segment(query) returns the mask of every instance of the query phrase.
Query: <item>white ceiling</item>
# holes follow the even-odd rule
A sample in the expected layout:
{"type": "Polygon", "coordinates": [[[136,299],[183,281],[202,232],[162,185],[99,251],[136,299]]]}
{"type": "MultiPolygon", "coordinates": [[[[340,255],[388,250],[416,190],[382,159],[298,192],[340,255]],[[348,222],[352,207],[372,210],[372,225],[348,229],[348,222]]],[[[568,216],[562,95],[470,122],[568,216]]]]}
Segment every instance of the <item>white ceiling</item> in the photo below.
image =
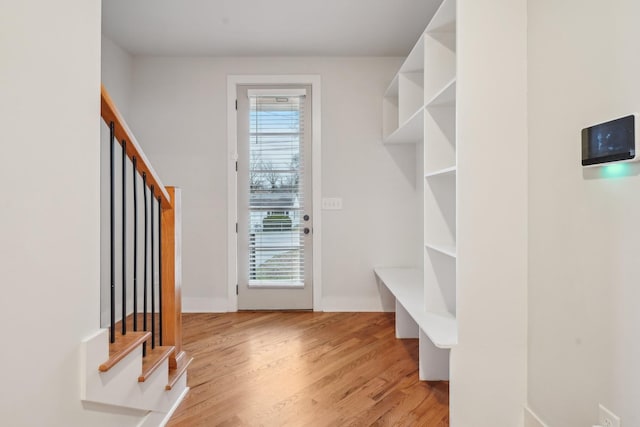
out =
{"type": "Polygon", "coordinates": [[[405,56],[422,33],[441,0],[103,0],[103,34],[132,54],[161,55],[254,56],[405,56]]]}

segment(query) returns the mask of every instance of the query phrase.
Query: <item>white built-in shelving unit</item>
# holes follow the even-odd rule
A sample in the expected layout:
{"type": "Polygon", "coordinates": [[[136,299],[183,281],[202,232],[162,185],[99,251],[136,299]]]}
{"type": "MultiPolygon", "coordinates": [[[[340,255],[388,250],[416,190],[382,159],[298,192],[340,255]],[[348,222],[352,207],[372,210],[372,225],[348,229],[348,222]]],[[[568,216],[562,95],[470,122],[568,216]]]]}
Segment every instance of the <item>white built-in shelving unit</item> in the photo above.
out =
{"type": "Polygon", "coordinates": [[[456,102],[456,0],[444,0],[385,93],[383,101],[383,143],[388,144],[410,143],[423,144],[424,204],[424,264],[415,268],[376,268],[377,279],[396,297],[396,337],[401,338],[420,338],[420,378],[427,380],[449,379],[449,349],[457,344],[456,300],[457,240],[457,207],[456,102]]]}

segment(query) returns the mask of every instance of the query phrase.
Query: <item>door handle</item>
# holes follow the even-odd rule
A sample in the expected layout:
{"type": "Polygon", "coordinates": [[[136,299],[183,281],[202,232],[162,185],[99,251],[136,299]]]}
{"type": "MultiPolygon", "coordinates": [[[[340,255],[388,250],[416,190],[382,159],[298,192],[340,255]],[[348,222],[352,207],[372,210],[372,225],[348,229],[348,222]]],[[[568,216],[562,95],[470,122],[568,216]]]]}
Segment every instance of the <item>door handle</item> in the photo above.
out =
{"type": "Polygon", "coordinates": [[[304,234],[307,235],[310,233],[310,229],[307,227],[306,226],[303,230],[304,234]]]}
{"type": "Polygon", "coordinates": [[[308,221],[310,218],[308,214],[306,214],[303,216],[303,220],[305,221],[308,221]]]}

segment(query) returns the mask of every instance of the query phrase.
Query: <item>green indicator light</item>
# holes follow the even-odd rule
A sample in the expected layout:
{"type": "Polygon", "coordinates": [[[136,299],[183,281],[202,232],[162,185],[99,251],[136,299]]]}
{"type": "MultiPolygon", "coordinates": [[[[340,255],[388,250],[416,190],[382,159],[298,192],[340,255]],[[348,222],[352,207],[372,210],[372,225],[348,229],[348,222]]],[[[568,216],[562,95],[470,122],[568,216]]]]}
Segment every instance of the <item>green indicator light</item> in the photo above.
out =
{"type": "Polygon", "coordinates": [[[603,167],[603,175],[606,177],[618,177],[623,176],[627,173],[628,167],[628,163],[618,163],[614,164],[611,164],[603,167]]]}

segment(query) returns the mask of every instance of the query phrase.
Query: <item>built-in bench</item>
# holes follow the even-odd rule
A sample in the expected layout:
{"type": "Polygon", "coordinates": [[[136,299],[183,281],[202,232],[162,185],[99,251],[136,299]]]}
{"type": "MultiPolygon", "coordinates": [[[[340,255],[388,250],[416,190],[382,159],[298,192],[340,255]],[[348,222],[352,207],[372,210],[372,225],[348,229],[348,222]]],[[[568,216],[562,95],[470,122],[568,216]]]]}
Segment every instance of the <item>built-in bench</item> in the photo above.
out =
{"type": "Polygon", "coordinates": [[[446,311],[434,312],[426,310],[423,275],[420,270],[409,268],[375,268],[374,272],[380,284],[386,287],[396,300],[396,317],[395,322],[397,338],[419,338],[419,353],[420,380],[447,380],[449,376],[449,349],[457,344],[457,323],[455,317],[446,311]]]}

